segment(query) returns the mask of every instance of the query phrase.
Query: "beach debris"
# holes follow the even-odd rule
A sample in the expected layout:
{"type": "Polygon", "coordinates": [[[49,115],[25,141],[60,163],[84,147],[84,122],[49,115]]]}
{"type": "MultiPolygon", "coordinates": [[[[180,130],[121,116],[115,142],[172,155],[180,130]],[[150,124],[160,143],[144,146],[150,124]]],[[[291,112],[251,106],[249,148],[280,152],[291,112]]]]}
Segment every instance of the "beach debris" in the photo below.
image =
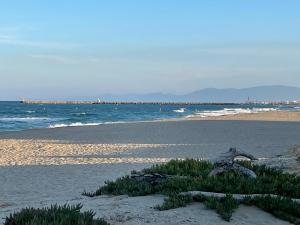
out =
{"type": "Polygon", "coordinates": [[[147,174],[141,171],[132,171],[131,174],[131,179],[133,179],[137,181],[141,181],[149,183],[152,185],[155,185],[160,184],[164,182],[168,179],[169,176],[160,174],[159,173],[155,173],[147,174]]]}
{"type": "Polygon", "coordinates": [[[223,153],[217,158],[212,160],[212,161],[216,167],[216,168],[212,170],[209,174],[209,176],[217,176],[226,172],[231,171],[235,171],[248,177],[256,178],[257,176],[253,171],[247,168],[246,168],[235,162],[236,157],[244,157],[250,160],[257,160],[257,158],[252,155],[245,152],[239,151],[235,148],[230,148],[228,152],[223,153]]]}
{"type": "Polygon", "coordinates": [[[161,184],[168,180],[166,179],[175,178],[182,179],[186,179],[189,177],[187,176],[169,175],[165,175],[157,173],[145,173],[142,171],[132,171],[131,174],[130,178],[137,181],[142,182],[146,182],[154,186],[160,184],[161,184]]]}

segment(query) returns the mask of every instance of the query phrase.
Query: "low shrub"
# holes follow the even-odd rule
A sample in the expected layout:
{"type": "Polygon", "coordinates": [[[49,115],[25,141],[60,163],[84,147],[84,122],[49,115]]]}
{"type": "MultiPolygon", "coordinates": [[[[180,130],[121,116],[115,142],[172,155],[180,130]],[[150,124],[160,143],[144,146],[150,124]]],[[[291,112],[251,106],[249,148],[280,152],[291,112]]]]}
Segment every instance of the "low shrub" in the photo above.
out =
{"type": "Polygon", "coordinates": [[[144,169],[142,172],[150,174],[157,173],[164,175],[173,175],[164,182],[158,184],[152,185],[146,182],[139,182],[127,176],[120,178],[115,181],[107,181],[104,185],[94,192],[90,193],[82,193],[88,196],[94,196],[106,194],[113,195],[121,195],[126,194],[130,196],[140,196],[158,193],[167,195],[168,197],[162,205],[155,208],[162,210],[185,206],[192,201],[198,201],[203,202],[209,208],[213,208],[220,214],[223,219],[229,221],[234,210],[238,207],[238,203],[234,200],[230,194],[273,194],[281,196],[283,198],[262,198],[246,199],[245,204],[255,205],[268,212],[282,219],[298,224],[300,213],[299,209],[300,204],[294,202],[289,198],[300,198],[300,177],[293,174],[288,174],[276,169],[263,166],[253,165],[249,162],[238,162],[243,166],[252,170],[256,173],[257,177],[255,179],[244,176],[234,171],[228,172],[216,177],[210,177],[209,173],[215,167],[211,162],[191,159],[184,160],[172,160],[165,164],[152,166],[151,168],[144,169]],[[187,196],[184,197],[178,193],[190,191],[203,191],[224,193],[229,194],[221,201],[214,198],[206,198],[202,196],[197,196],[192,198],[187,196]]]}
{"type": "Polygon", "coordinates": [[[100,187],[96,192],[83,192],[82,194],[86,196],[93,197],[95,196],[107,194],[112,195],[121,195],[126,194],[130,196],[141,196],[148,195],[154,193],[155,193],[154,187],[148,183],[146,182],[138,182],[134,180],[130,179],[129,175],[124,177],[120,178],[119,178],[115,181],[106,181],[104,186],[100,187]]]}
{"type": "Polygon", "coordinates": [[[5,219],[4,225],[107,225],[109,224],[102,219],[94,219],[94,212],[90,211],[85,212],[81,213],[80,210],[83,206],[79,204],[80,205],[71,206],[67,205],[61,206],[54,205],[48,208],[34,209],[36,208],[27,208],[23,209],[19,212],[12,214],[5,219]]]}
{"type": "Polygon", "coordinates": [[[193,202],[193,199],[191,195],[185,195],[173,194],[168,197],[164,199],[164,203],[161,205],[155,206],[155,208],[161,211],[166,210],[183,207],[192,202],[193,202]]]}
{"type": "Polygon", "coordinates": [[[295,224],[300,225],[300,204],[293,201],[289,198],[279,197],[272,197],[268,195],[269,196],[246,198],[243,202],[243,204],[250,205],[254,205],[270,213],[279,218],[290,222],[295,224]]]}
{"type": "Polygon", "coordinates": [[[145,169],[142,171],[145,173],[157,173],[167,175],[174,175],[174,178],[171,178],[162,184],[153,186],[145,182],[138,182],[133,180],[128,176],[120,178],[115,181],[107,181],[106,184],[94,192],[90,193],[82,193],[88,196],[95,196],[104,194],[117,195],[127,194],[131,196],[142,196],[156,193],[167,194],[194,190],[226,193],[233,194],[274,194],[294,198],[300,198],[300,178],[295,175],[288,174],[276,169],[253,165],[248,162],[241,162],[242,165],[252,170],[257,174],[257,178],[255,179],[243,176],[235,172],[229,172],[217,177],[209,177],[208,174],[214,167],[212,163],[205,161],[190,159],[185,160],[172,160],[165,164],[152,166],[151,168],[145,169]],[[184,176],[184,178],[180,178],[180,176],[184,176]]]}
{"type": "Polygon", "coordinates": [[[234,211],[234,210],[238,208],[239,204],[236,200],[232,198],[232,195],[226,195],[226,197],[219,199],[215,197],[208,197],[206,201],[204,201],[205,206],[211,209],[214,209],[224,220],[229,221],[230,221],[231,218],[234,211]]]}
{"type": "Polygon", "coordinates": [[[174,194],[164,199],[163,205],[159,205],[155,207],[155,208],[159,210],[167,210],[181,207],[185,207],[188,204],[194,201],[197,202],[203,202],[206,207],[212,209],[216,210],[216,211],[224,220],[229,221],[235,209],[238,208],[239,204],[236,200],[232,198],[232,195],[226,195],[226,197],[220,199],[215,197],[206,197],[202,195],[197,195],[193,197],[190,195],[174,194]]]}

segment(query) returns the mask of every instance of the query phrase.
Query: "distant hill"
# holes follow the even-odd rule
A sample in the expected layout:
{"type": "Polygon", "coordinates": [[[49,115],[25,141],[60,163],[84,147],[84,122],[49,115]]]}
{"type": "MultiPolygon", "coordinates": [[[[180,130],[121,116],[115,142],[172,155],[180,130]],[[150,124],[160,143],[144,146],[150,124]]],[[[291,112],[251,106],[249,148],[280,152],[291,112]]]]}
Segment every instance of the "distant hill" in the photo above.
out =
{"type": "Polygon", "coordinates": [[[194,101],[196,100],[201,101],[207,101],[211,102],[218,101],[224,102],[225,101],[243,102],[250,98],[250,100],[267,101],[277,101],[296,100],[300,100],[300,88],[295,87],[281,86],[260,86],[258,87],[247,88],[239,89],[205,89],[193,92],[184,96],[187,99],[194,101]]]}
{"type": "Polygon", "coordinates": [[[158,93],[142,94],[116,95],[106,95],[102,96],[103,100],[112,100],[135,101],[182,101],[205,102],[245,102],[249,96],[250,100],[265,101],[285,101],[300,100],[300,88],[296,87],[284,86],[276,85],[278,86],[262,86],[247,88],[237,89],[233,88],[221,89],[211,88],[203,89],[196,91],[183,95],[178,95],[158,93]]]}

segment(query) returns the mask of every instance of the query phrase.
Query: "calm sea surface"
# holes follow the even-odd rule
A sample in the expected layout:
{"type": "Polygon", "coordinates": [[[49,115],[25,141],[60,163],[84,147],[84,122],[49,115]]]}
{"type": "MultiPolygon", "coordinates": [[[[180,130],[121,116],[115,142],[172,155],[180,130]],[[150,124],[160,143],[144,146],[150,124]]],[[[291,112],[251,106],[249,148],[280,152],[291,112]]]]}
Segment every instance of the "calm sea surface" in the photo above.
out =
{"type": "Polygon", "coordinates": [[[64,104],[58,105],[38,104],[29,105],[18,102],[0,102],[0,131],[12,131],[36,128],[50,128],[70,126],[87,126],[104,124],[109,123],[118,123],[134,121],[147,121],[163,119],[187,117],[191,117],[196,115],[204,117],[209,116],[217,116],[229,114],[245,113],[265,111],[270,111],[280,109],[297,109],[297,106],[290,106],[286,107],[266,105],[251,105],[247,104],[235,105],[192,105],[188,106],[184,105],[151,105],[153,104],[139,105],[130,104],[122,105],[96,105],[85,105],[87,104],[77,105],[64,104]]]}

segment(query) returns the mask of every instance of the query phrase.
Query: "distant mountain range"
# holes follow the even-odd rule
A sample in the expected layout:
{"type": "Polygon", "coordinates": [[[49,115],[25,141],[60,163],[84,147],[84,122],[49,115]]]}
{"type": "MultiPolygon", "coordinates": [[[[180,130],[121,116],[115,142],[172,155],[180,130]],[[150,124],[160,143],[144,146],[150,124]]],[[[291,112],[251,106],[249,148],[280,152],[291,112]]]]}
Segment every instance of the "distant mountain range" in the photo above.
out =
{"type": "Polygon", "coordinates": [[[300,100],[300,88],[296,87],[284,86],[276,85],[278,86],[259,86],[255,87],[238,89],[232,88],[223,89],[209,88],[203,89],[196,91],[183,95],[179,95],[159,93],[139,94],[115,95],[106,95],[102,96],[102,100],[106,100],[108,101],[112,100],[123,101],[183,101],[198,102],[244,102],[248,100],[248,97],[252,101],[256,100],[259,101],[287,101],[300,100]]]}

